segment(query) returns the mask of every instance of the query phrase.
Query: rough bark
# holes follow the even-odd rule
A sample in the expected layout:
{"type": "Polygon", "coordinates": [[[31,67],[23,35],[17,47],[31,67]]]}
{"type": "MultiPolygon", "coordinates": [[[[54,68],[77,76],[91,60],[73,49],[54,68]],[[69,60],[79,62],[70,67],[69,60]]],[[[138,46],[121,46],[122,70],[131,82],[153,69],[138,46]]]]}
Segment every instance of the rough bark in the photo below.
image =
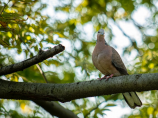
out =
{"type": "Polygon", "coordinates": [[[0,80],[0,98],[7,99],[14,99],[33,100],[37,100],[57,101],[65,102],[70,101],[76,99],[88,97],[104,95],[127,92],[134,91],[140,91],[157,90],[158,88],[158,73],[153,73],[155,74],[142,74],[130,75],[115,77],[112,78],[107,81],[103,79],[104,80],[96,80],[80,82],[67,84],[53,84],[33,83],[13,82],[3,81],[5,80],[0,80]]]}
{"type": "Polygon", "coordinates": [[[31,66],[41,62],[47,59],[48,58],[52,57],[57,54],[61,52],[66,48],[60,44],[51,49],[46,51],[40,50],[39,49],[39,53],[35,56],[33,56],[33,57],[18,63],[10,65],[4,67],[0,67],[0,76],[3,75],[9,74],[12,73],[19,71],[23,71],[22,70],[27,68],[31,66]]]}

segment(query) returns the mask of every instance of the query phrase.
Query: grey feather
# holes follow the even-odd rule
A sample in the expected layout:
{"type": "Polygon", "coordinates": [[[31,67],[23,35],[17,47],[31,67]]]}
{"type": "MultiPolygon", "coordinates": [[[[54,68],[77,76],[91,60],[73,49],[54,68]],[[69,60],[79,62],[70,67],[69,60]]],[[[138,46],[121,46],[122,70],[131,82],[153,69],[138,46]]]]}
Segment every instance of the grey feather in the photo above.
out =
{"type": "Polygon", "coordinates": [[[112,65],[119,71],[121,75],[128,75],[127,70],[120,56],[116,50],[112,47],[112,65]]]}

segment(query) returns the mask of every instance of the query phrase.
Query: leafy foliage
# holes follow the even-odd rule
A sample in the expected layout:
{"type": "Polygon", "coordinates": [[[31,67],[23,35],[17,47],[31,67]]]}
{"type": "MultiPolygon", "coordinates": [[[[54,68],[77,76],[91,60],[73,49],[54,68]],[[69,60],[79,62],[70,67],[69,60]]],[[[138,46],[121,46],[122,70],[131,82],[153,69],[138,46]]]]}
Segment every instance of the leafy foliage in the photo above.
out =
{"type": "MultiPolygon", "coordinates": [[[[96,79],[97,76],[102,76],[96,70],[92,64],[91,59],[91,54],[96,42],[95,33],[101,28],[105,29],[106,33],[106,39],[110,45],[115,46],[113,43],[115,36],[111,27],[110,22],[112,22],[130,42],[129,46],[125,46],[123,52],[124,58],[130,55],[133,50],[138,55],[136,55],[132,66],[127,65],[130,74],[139,73],[155,73],[158,69],[158,54],[157,49],[158,45],[157,8],[156,3],[158,3],[156,0],[151,1],[149,0],[136,0],[138,1],[126,0],[83,0],[79,2],[70,0],[63,1],[61,0],[56,1],[57,4],[51,7],[54,9],[55,15],[51,16],[48,12],[49,5],[53,5],[53,1],[49,2],[45,2],[38,0],[11,0],[7,2],[0,0],[0,50],[1,48],[0,57],[0,66],[5,66],[29,58],[38,53],[39,48],[46,49],[52,47],[57,44],[62,43],[66,46],[66,51],[57,56],[44,61],[40,65],[45,72],[46,77],[50,83],[68,83],[93,79],[96,79]],[[131,22],[141,35],[143,44],[139,45],[137,40],[126,33],[119,24],[120,21],[127,22],[131,22]],[[140,7],[142,6],[149,10],[151,17],[146,20],[144,25],[137,23],[132,14],[140,7]],[[92,37],[88,37],[85,33],[85,28],[89,23],[92,27],[92,37]],[[152,29],[154,33],[150,35],[147,32],[152,29]]],[[[91,117],[95,117],[104,116],[109,109],[109,106],[113,107],[113,106],[117,105],[118,99],[122,99],[121,95],[116,95],[109,98],[108,100],[108,96],[97,97],[94,101],[94,99],[85,98],[80,100],[75,100],[69,103],[61,104],[80,116],[91,117]],[[105,103],[104,107],[99,107],[101,103],[105,103]]],[[[1,100],[0,105],[0,116],[20,117],[50,117],[49,115],[45,115],[39,107],[35,107],[29,111],[29,107],[32,102],[24,101],[14,101],[10,104],[10,100],[1,100]],[[10,105],[14,103],[15,109],[6,109],[6,104],[10,105]],[[24,109],[26,105],[27,113],[23,113],[17,109],[24,109]]],[[[147,117],[151,116],[156,117],[158,113],[157,110],[157,91],[153,91],[149,92],[142,92],[141,98],[145,97],[143,108],[137,109],[136,115],[134,111],[128,116],[129,118],[138,117],[147,117]]],[[[45,82],[37,67],[35,65],[22,71],[3,76],[1,77],[12,81],[39,82],[44,83],[45,82]]]]}

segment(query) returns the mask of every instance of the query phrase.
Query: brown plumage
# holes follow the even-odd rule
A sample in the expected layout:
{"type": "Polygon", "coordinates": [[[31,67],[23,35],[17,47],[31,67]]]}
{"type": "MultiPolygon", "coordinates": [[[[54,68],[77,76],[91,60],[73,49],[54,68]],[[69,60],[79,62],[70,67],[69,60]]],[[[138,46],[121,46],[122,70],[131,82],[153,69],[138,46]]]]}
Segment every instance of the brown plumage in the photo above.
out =
{"type": "MultiPolygon", "coordinates": [[[[101,79],[107,78],[105,79],[107,79],[113,76],[115,76],[128,75],[127,70],[120,56],[116,50],[112,47],[108,45],[107,44],[104,38],[104,31],[105,30],[101,29],[98,31],[97,38],[97,43],[94,49],[92,56],[92,60],[94,65],[101,73],[105,75],[103,78],[99,78],[101,79]]],[[[139,98],[135,92],[125,92],[127,93],[123,93],[123,95],[127,103],[131,108],[135,108],[137,106],[141,106],[142,104],[139,98]]]]}

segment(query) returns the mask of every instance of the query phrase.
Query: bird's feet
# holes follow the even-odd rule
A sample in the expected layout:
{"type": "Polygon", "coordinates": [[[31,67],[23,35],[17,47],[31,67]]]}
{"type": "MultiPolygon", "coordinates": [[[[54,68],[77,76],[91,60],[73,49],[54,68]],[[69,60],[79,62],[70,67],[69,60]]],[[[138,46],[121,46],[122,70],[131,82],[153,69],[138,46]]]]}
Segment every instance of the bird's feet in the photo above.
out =
{"type": "Polygon", "coordinates": [[[105,74],[105,76],[101,78],[97,78],[97,79],[102,80],[102,79],[106,79],[107,76],[105,74]]]}
{"type": "Polygon", "coordinates": [[[113,74],[109,75],[111,76],[106,76],[105,74],[105,76],[101,78],[97,78],[100,80],[104,79],[108,80],[108,79],[113,77],[113,74]]]}
{"type": "Polygon", "coordinates": [[[108,80],[108,79],[113,77],[113,74],[109,75],[111,76],[106,77],[106,80],[108,80]]]}

